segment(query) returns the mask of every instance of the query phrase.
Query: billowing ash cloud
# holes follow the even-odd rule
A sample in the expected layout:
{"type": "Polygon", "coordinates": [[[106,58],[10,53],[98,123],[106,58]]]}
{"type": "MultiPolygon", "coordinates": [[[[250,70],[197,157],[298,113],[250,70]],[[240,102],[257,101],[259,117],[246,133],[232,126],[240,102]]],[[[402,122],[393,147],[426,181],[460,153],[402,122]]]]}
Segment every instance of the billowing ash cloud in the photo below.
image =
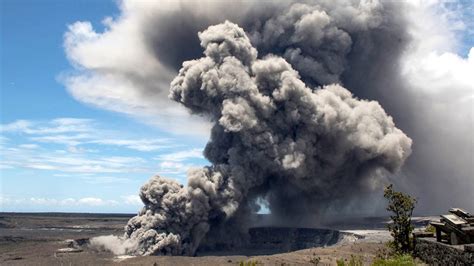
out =
{"type": "MultiPolygon", "coordinates": [[[[210,124],[197,116],[189,116],[183,108],[167,98],[170,83],[181,67],[183,61],[200,58],[202,50],[197,33],[228,19],[243,28],[261,58],[269,54],[281,56],[298,72],[303,82],[310,87],[339,83],[361,99],[377,100],[393,118],[397,125],[414,140],[413,151],[400,173],[389,178],[400,189],[418,197],[417,214],[436,214],[454,206],[470,209],[474,208],[474,202],[469,196],[474,189],[473,174],[474,139],[472,133],[474,126],[474,74],[474,49],[467,51],[472,44],[466,41],[467,50],[460,52],[458,33],[471,37],[472,20],[468,11],[473,9],[472,2],[406,1],[347,1],[343,0],[293,1],[155,1],[121,0],[119,4],[120,12],[117,17],[104,19],[105,31],[97,32],[88,21],[71,24],[65,36],[65,51],[76,70],[62,78],[71,94],[80,101],[110,110],[126,113],[174,132],[209,133],[210,124]],[[448,183],[453,193],[446,193],[445,188],[448,183]]],[[[384,206],[373,201],[369,204],[342,201],[339,206],[333,208],[336,213],[360,211],[367,215],[382,214],[384,206]]]]}
{"type": "Polygon", "coordinates": [[[223,232],[231,235],[226,238],[239,240],[249,221],[247,216],[258,208],[254,201],[267,202],[276,220],[284,224],[314,222],[335,213],[377,215],[384,211],[384,203],[378,205],[370,194],[384,182],[383,171],[393,172],[400,167],[410,150],[410,140],[393,123],[376,101],[391,115],[399,128],[413,139],[412,153],[400,171],[386,176],[389,181],[418,198],[417,213],[438,213],[454,206],[472,209],[473,172],[474,78],[474,47],[463,57],[458,54],[455,31],[467,26],[457,19],[459,12],[446,9],[442,4],[389,1],[327,0],[305,1],[136,1],[124,0],[120,2],[120,16],[105,19],[105,32],[96,32],[88,22],[75,22],[65,35],[65,50],[77,71],[63,78],[68,90],[78,100],[104,108],[137,116],[172,131],[205,132],[209,119],[213,130],[205,154],[213,166],[190,171],[187,187],[160,177],[153,177],[142,189],[141,196],[146,206],[128,225],[125,244],[127,252],[142,254],[191,254],[201,242],[212,243],[223,232]],[[240,26],[227,23],[208,28],[228,20],[240,26]],[[167,97],[172,80],[171,102],[167,97]],[[184,108],[197,115],[188,116],[184,108]],[[448,184],[452,193],[445,193],[448,184]],[[205,57],[200,59],[204,47],[205,57]]]}
{"type": "Polygon", "coordinates": [[[405,24],[403,17],[398,14],[402,5],[389,3],[349,1],[326,1],[295,3],[291,1],[231,1],[161,1],[157,3],[146,1],[124,1],[120,2],[122,14],[117,19],[107,18],[104,22],[108,30],[101,34],[95,31],[89,22],[78,22],[69,26],[69,30],[65,35],[66,54],[77,70],[74,74],[64,77],[63,81],[74,97],[87,103],[111,110],[134,115],[172,131],[181,133],[191,127],[202,132],[208,129],[203,121],[187,118],[179,107],[166,99],[169,84],[183,62],[200,56],[201,50],[196,33],[204,30],[209,26],[228,20],[235,22],[246,30],[253,45],[264,55],[269,53],[281,55],[299,72],[303,80],[312,86],[343,82],[341,76],[349,69],[357,71],[351,77],[364,77],[369,73],[391,66],[408,38],[404,29],[400,26],[405,24]]]}
{"type": "MultiPolygon", "coordinates": [[[[213,166],[190,170],[187,187],[157,175],[141,188],[140,196],[145,206],[139,215],[131,219],[126,228],[126,237],[138,243],[135,252],[141,254],[194,254],[202,240],[209,233],[208,242],[224,228],[228,231],[245,231],[245,222],[255,210],[256,198],[265,198],[273,215],[280,217],[291,217],[319,213],[327,206],[347,201],[363,193],[369,193],[375,188],[374,183],[380,182],[385,171],[394,172],[399,169],[411,151],[411,139],[396,127],[392,119],[377,102],[356,99],[346,88],[336,84],[310,88],[301,80],[300,76],[284,58],[270,54],[258,59],[257,53],[243,29],[237,25],[227,21],[199,33],[200,43],[204,50],[204,58],[184,62],[177,77],[171,82],[170,98],[180,103],[194,113],[210,118],[214,125],[204,153],[213,166]]],[[[345,35],[330,27],[310,37],[315,40],[328,35],[345,35]]],[[[318,19],[328,20],[326,15],[320,11],[311,13],[318,19]]],[[[321,76],[332,76],[329,69],[322,69],[321,76]]],[[[341,38],[350,43],[350,39],[347,35],[341,38]]]]}

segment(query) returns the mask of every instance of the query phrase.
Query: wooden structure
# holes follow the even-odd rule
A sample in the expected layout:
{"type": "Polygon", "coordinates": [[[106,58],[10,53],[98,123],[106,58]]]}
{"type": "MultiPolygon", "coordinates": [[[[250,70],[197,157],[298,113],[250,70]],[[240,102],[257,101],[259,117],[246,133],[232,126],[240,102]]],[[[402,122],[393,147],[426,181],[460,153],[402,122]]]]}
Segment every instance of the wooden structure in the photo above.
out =
{"type": "Polygon", "coordinates": [[[446,242],[452,245],[457,245],[474,243],[474,216],[467,212],[458,208],[454,208],[449,211],[451,214],[441,215],[440,222],[430,222],[431,225],[435,227],[436,231],[436,238],[438,242],[446,242]]]}

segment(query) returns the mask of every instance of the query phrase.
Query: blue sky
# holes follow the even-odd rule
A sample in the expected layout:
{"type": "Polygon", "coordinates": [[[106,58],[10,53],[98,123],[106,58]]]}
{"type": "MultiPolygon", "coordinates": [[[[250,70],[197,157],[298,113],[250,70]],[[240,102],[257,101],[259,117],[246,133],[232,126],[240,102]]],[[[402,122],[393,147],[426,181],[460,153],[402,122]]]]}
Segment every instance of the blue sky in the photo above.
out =
{"type": "Polygon", "coordinates": [[[161,131],[155,127],[143,124],[128,116],[107,111],[76,101],[59,81],[61,75],[72,70],[63,49],[63,36],[69,24],[85,20],[90,21],[99,30],[103,27],[101,22],[104,17],[116,14],[118,10],[115,1],[59,1],[47,0],[37,1],[7,0],[1,2],[1,118],[0,157],[0,211],[68,211],[91,212],[136,212],[141,204],[137,197],[140,186],[152,175],[158,173],[184,182],[187,167],[207,164],[201,153],[207,139],[200,137],[181,137],[161,131]]]}

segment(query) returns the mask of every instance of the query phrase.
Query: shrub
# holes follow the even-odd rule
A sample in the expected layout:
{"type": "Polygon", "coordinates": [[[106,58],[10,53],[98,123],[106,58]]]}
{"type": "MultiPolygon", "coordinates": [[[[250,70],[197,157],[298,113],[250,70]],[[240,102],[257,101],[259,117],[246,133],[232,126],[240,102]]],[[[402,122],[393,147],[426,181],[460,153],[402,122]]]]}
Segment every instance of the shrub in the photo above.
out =
{"type": "Polygon", "coordinates": [[[262,264],[258,261],[250,261],[244,262],[246,261],[241,261],[239,264],[239,266],[255,266],[260,265],[262,264]]]}
{"type": "MultiPolygon", "coordinates": [[[[347,266],[362,266],[363,264],[362,257],[358,256],[351,255],[351,258],[347,264],[347,266]]],[[[341,260],[336,260],[337,266],[346,266],[346,265],[343,259],[339,259],[341,260]]]]}
{"type": "Polygon", "coordinates": [[[429,232],[435,234],[436,232],[436,228],[430,224],[425,228],[425,232],[429,232]]]}
{"type": "Polygon", "coordinates": [[[310,263],[314,265],[318,265],[321,259],[322,258],[318,257],[315,256],[310,259],[310,263]]]}
{"type": "Polygon", "coordinates": [[[411,251],[411,245],[410,236],[414,228],[411,223],[411,219],[412,215],[416,202],[416,200],[409,195],[393,190],[393,185],[390,185],[385,188],[384,192],[384,196],[388,201],[387,210],[393,213],[390,217],[393,222],[387,226],[393,238],[392,246],[395,252],[399,254],[407,253],[411,251]]]}

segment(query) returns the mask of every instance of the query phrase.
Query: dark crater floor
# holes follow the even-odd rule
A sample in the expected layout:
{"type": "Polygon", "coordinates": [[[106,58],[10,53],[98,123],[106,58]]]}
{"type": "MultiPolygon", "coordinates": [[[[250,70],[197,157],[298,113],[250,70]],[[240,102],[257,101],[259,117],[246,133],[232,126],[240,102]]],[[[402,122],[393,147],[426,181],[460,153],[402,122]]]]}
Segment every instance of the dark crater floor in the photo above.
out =
{"type": "Polygon", "coordinates": [[[340,239],[342,235],[339,231],[330,229],[310,228],[280,227],[267,227],[254,227],[249,229],[248,238],[237,245],[232,245],[224,243],[213,243],[211,246],[203,242],[197,251],[197,256],[206,255],[217,255],[221,254],[230,255],[267,255],[316,247],[322,247],[336,244],[340,239]]]}

